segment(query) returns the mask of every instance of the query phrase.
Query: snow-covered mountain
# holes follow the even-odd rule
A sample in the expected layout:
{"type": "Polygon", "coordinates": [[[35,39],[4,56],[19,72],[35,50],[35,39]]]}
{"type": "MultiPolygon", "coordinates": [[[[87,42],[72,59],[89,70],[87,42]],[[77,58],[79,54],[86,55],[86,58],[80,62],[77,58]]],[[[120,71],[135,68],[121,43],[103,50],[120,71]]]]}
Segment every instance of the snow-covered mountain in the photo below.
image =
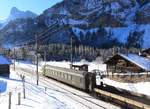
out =
{"type": "Polygon", "coordinates": [[[37,15],[34,13],[30,11],[21,11],[15,7],[14,6],[11,10],[9,17],[6,19],[6,23],[7,22],[17,19],[22,18],[26,19],[27,18],[35,18],[37,15]]]}
{"type": "MultiPolygon", "coordinates": [[[[150,39],[149,33],[150,27],[150,2],[147,0],[144,1],[140,0],[112,0],[114,1],[106,0],[64,0],[64,1],[48,9],[41,15],[45,23],[48,27],[53,25],[54,23],[58,23],[61,25],[69,24],[73,34],[65,35],[65,37],[72,35],[78,39],[78,43],[79,42],[83,44],[101,47],[110,47],[114,45],[126,45],[137,47],[143,46],[142,47],[146,48],[150,47],[149,40],[146,39],[150,39]]],[[[48,37],[49,41],[51,41],[50,37],[49,39],[48,37]]],[[[63,40],[64,36],[62,36],[63,40]]]]}
{"type": "Polygon", "coordinates": [[[0,22],[0,28],[1,28],[3,24],[0,22]]]}
{"type": "Polygon", "coordinates": [[[0,20],[0,30],[2,28],[5,21],[4,20],[0,20]]]}
{"type": "Polygon", "coordinates": [[[25,19],[32,18],[33,19],[37,17],[38,16],[34,13],[30,11],[21,11],[15,7],[13,7],[10,12],[10,14],[7,19],[1,20],[0,21],[0,29],[4,28],[10,21],[15,21],[17,19],[25,19]]]}
{"type": "MultiPolygon", "coordinates": [[[[40,28],[41,31],[47,29],[45,28],[50,28],[49,33],[42,37],[40,41],[42,43],[70,43],[70,37],[73,37],[74,44],[81,44],[99,47],[108,47],[125,45],[131,47],[142,47],[146,48],[150,47],[150,36],[149,32],[150,28],[150,4],[149,0],[111,0],[113,1],[107,0],[63,0],[63,1],[46,10],[39,16],[34,19],[33,22],[36,22],[37,29],[40,28]]],[[[8,31],[15,27],[9,24],[5,30],[5,32],[9,33],[8,31]]],[[[27,25],[29,31],[33,33],[37,30],[32,29],[29,22],[27,25]]],[[[17,28],[24,24],[24,21],[16,24],[17,28]]],[[[31,39],[34,39],[34,35],[30,34],[31,39]]],[[[26,33],[25,35],[27,38],[28,36],[26,33]]],[[[0,32],[0,38],[1,36],[1,30],[0,32]]],[[[7,38],[7,36],[3,39],[7,38]]],[[[13,32],[12,31],[11,36],[13,32]]]]}

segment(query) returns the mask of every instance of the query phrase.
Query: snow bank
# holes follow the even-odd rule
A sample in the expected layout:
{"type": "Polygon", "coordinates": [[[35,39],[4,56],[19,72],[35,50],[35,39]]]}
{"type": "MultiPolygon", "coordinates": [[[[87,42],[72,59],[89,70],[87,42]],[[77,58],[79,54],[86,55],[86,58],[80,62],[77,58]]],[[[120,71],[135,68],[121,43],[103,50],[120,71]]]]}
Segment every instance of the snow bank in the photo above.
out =
{"type": "Polygon", "coordinates": [[[150,96],[150,82],[146,82],[132,83],[125,83],[117,82],[113,80],[107,79],[109,78],[104,78],[103,80],[105,84],[106,84],[117,87],[123,89],[138,93],[150,96]]]}

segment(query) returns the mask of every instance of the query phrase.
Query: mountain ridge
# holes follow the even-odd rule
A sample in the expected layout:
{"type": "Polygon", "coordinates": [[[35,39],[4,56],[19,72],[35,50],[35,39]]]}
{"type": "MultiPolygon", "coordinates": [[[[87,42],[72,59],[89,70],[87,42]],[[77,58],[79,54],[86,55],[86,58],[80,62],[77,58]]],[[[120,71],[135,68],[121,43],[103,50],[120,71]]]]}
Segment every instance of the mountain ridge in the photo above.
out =
{"type": "Polygon", "coordinates": [[[38,16],[36,14],[32,12],[27,10],[28,11],[21,11],[17,8],[16,7],[12,7],[11,12],[10,10],[10,14],[6,20],[6,22],[10,22],[9,21],[21,18],[34,18],[38,16]]]}
{"type": "MultiPolygon", "coordinates": [[[[90,45],[90,46],[107,48],[114,46],[124,46],[124,45],[132,47],[149,48],[150,46],[148,38],[150,39],[148,30],[150,30],[150,2],[147,0],[144,3],[140,0],[128,0],[124,1],[120,0],[116,1],[107,1],[103,2],[103,0],[64,0],[57,4],[46,10],[40,15],[35,18],[28,20],[22,20],[22,22],[16,21],[16,28],[20,27],[25,24],[27,26],[23,26],[26,30],[24,32],[22,27],[20,32],[21,34],[30,31],[33,31],[30,33],[41,32],[45,30],[45,29],[49,28],[57,23],[58,28],[64,26],[64,29],[57,31],[50,35],[45,36],[45,39],[41,40],[40,42],[48,44],[51,43],[63,43],[70,44],[70,39],[72,36],[74,40],[74,44],[90,45]],[[33,25],[36,29],[35,30],[31,28],[33,25]],[[70,26],[66,29],[65,27],[66,25],[70,26]],[[59,39],[65,40],[64,42],[59,39]],[[31,23],[26,23],[30,21],[31,23]]],[[[9,33],[8,30],[12,29],[13,27],[10,23],[4,33],[3,30],[0,31],[0,38],[6,39],[2,36],[8,37],[5,32],[9,33]]],[[[29,34],[24,35],[29,38],[34,39],[34,34],[29,34]]],[[[15,32],[9,32],[14,37],[15,37],[15,32]]],[[[52,29],[52,30],[48,32],[56,31],[52,29]]],[[[57,30],[57,26],[55,29],[57,30]]],[[[20,37],[24,38],[23,36],[20,37]]]]}

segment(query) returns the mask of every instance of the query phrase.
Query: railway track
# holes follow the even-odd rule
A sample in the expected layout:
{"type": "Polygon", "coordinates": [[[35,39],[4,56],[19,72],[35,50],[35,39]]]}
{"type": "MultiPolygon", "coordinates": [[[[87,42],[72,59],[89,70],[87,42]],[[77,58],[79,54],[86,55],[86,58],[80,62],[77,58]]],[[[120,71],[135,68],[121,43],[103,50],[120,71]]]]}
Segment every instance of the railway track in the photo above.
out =
{"type": "MultiPolygon", "coordinates": [[[[46,78],[41,75],[40,76],[40,80],[39,82],[47,85],[45,87],[49,86],[50,87],[52,88],[50,89],[55,89],[57,87],[58,90],[55,91],[57,91],[64,94],[68,97],[75,101],[75,102],[80,104],[89,109],[93,109],[93,107],[97,109],[108,109],[105,106],[101,105],[100,106],[99,100],[93,97],[88,95],[88,94],[84,96],[80,94],[80,95],[74,92],[76,90],[70,87],[70,88],[69,89],[71,90],[68,90],[63,87],[64,85],[64,84],[57,81],[52,80],[48,78],[46,78]],[[98,102],[93,101],[91,100],[95,100],[98,102]]],[[[22,68],[17,68],[18,71],[20,72],[20,71],[25,73],[25,75],[32,76],[36,76],[33,71],[33,70],[22,68]]],[[[110,109],[113,105],[109,104],[110,105],[110,109]]],[[[82,91],[78,91],[81,93],[81,92],[83,93],[82,91]]],[[[65,88],[66,86],[68,87],[70,86],[67,86],[66,84],[65,88]]]]}
{"type": "MultiPolygon", "coordinates": [[[[41,83],[47,84],[48,85],[48,83],[55,85],[55,86],[59,87],[62,90],[63,89],[65,91],[65,93],[61,91],[61,93],[65,94],[67,96],[75,101],[87,107],[87,108],[89,108],[89,109],[93,109],[93,107],[92,106],[86,105],[86,103],[85,102],[89,102],[101,108],[101,109],[107,109],[107,108],[105,108],[104,106],[102,106],[96,103],[91,101],[90,100],[86,99],[87,97],[86,96],[78,95],[79,94],[73,93],[73,92],[68,90],[49,81],[47,81],[46,82],[45,81],[41,83]],[[74,98],[75,96],[78,97],[83,100],[82,101],[84,100],[84,101],[86,101],[84,102],[85,103],[81,102],[74,98]],[[72,94],[70,95],[70,94],[72,94]],[[67,92],[67,93],[66,93],[67,92]],[[69,93],[68,92],[69,92],[69,93]],[[73,96],[74,96],[74,97],[73,96]]],[[[53,87],[54,89],[55,87],[53,87]]],[[[60,93],[60,90],[59,90],[60,93]]],[[[52,86],[51,87],[52,87],[52,86]]],[[[88,98],[89,98],[89,97],[88,98]]]]}

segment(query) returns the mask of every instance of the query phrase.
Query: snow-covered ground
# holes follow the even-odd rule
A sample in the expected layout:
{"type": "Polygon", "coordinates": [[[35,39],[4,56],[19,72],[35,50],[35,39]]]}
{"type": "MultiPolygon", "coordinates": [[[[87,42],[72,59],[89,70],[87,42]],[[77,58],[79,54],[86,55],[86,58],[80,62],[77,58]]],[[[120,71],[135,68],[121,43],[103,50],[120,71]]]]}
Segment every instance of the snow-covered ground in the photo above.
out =
{"type": "MultiPolygon", "coordinates": [[[[18,62],[20,63],[16,63],[16,71],[11,70],[11,74],[9,79],[1,77],[0,78],[0,91],[1,89],[0,98],[0,108],[3,109],[8,109],[8,93],[11,92],[12,92],[12,101],[11,105],[12,109],[89,109],[87,108],[94,109],[104,109],[102,108],[111,109],[119,109],[119,107],[117,107],[108,103],[98,100],[93,97],[92,97],[86,93],[62,84],[57,82],[56,81],[41,77],[40,76],[39,86],[36,85],[36,76],[34,75],[36,66],[28,63],[22,63],[18,62]],[[18,75],[20,74],[24,74],[26,78],[25,88],[26,90],[26,99],[23,98],[23,91],[22,82],[19,76],[18,75]],[[18,105],[18,95],[19,91],[21,94],[21,105],[18,105]],[[26,72],[19,68],[31,69],[30,70],[30,72],[26,72]],[[88,101],[92,101],[94,103],[92,103],[88,101]],[[31,74],[32,70],[34,72],[31,74]],[[93,104],[95,103],[99,105],[97,105],[93,104]]],[[[41,68],[42,67],[39,67],[39,71],[41,68]]]]}
{"type": "MultiPolygon", "coordinates": [[[[8,86],[7,85],[7,90],[3,93],[1,94],[0,101],[0,107],[3,109],[7,109],[8,107],[8,92],[12,92],[12,109],[46,109],[60,109],[58,108],[65,109],[77,109],[76,107],[76,105],[70,98],[64,97],[64,95],[59,92],[56,91],[52,89],[52,90],[48,88],[46,92],[45,89],[44,85],[37,86],[31,82],[31,84],[27,78],[26,89],[26,100],[25,98],[24,100],[22,95],[21,101],[21,105],[17,105],[18,101],[16,100],[18,100],[17,95],[20,91],[23,96],[22,89],[22,85],[19,79],[14,80],[4,79],[0,78],[1,81],[1,79],[6,82],[8,86]]],[[[77,107],[80,108],[82,108],[79,104],[77,107]]],[[[3,87],[5,87],[5,84],[3,84],[3,87]]],[[[14,71],[13,73],[15,73],[14,71]]]]}
{"type": "Polygon", "coordinates": [[[105,83],[109,85],[117,87],[123,89],[133,92],[146,95],[150,96],[150,82],[146,82],[132,83],[123,83],[114,81],[107,78],[104,78],[103,82],[104,80],[104,84],[105,83]]]}
{"type": "MultiPolygon", "coordinates": [[[[119,107],[114,106],[109,103],[106,103],[102,101],[96,99],[83,92],[57,82],[56,81],[41,77],[40,78],[39,86],[36,85],[36,81],[35,70],[36,69],[35,65],[25,62],[17,62],[16,65],[16,72],[15,72],[11,70],[11,72],[10,79],[0,77],[0,107],[2,107],[2,109],[7,109],[8,107],[8,93],[12,91],[12,109],[84,109],[91,108],[95,109],[100,108],[100,109],[104,107],[110,109],[115,109],[119,107]],[[20,78],[17,74],[24,74],[26,77],[26,85],[25,83],[26,89],[26,99],[23,99],[23,91],[22,82],[20,78]],[[21,93],[21,105],[17,105],[18,101],[18,97],[17,95],[20,91],[21,93]],[[85,99],[89,100],[102,106],[102,107],[97,106],[91,103],[86,100],[85,99]],[[20,68],[29,69],[30,72],[26,72],[20,68]],[[69,92],[67,90],[72,91],[73,92],[69,92]],[[68,90],[62,89],[64,88],[68,90]],[[84,99],[80,97],[84,97],[84,99]],[[29,73],[34,72],[31,74],[29,73]]],[[[134,84],[130,83],[123,83],[117,82],[106,78],[105,77],[103,81],[107,84],[131,91],[143,94],[150,96],[149,92],[150,90],[150,82],[142,82],[134,84]]],[[[84,61],[73,63],[76,64],[88,64],[89,66],[89,71],[91,71],[95,69],[100,69],[98,70],[105,71],[107,66],[96,62],[87,62],[83,60],[84,61]]],[[[56,62],[52,61],[54,62],[46,62],[46,64],[69,68],[69,66],[70,62],[62,61],[64,62],[56,62]]],[[[41,62],[39,68],[41,71],[43,64],[44,66],[45,62],[41,62]]]]}

